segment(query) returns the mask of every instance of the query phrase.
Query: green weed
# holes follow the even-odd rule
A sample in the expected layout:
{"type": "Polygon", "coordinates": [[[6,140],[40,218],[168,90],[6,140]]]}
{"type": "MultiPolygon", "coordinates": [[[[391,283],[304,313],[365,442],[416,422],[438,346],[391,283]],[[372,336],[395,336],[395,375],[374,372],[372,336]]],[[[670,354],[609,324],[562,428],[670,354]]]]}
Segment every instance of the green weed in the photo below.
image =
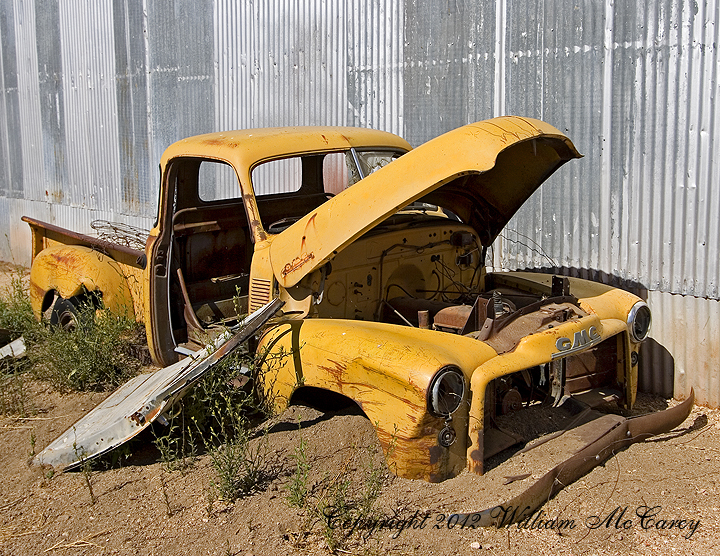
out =
{"type": "Polygon", "coordinates": [[[164,474],[161,470],[160,477],[160,483],[162,496],[166,511],[166,517],[172,517],[173,513],[174,513],[171,505],[169,495],[165,478],[164,474]]]}
{"type": "Polygon", "coordinates": [[[152,430],[155,436],[154,444],[159,451],[164,470],[168,472],[179,471],[184,472],[193,466],[198,455],[197,445],[195,441],[197,434],[196,427],[191,424],[186,424],[185,419],[186,415],[183,409],[183,400],[181,400],[176,411],[171,417],[165,429],[160,429],[156,426],[152,430]]]}
{"type": "MultiPolygon", "coordinates": [[[[39,333],[40,326],[35,320],[32,313],[29,297],[23,286],[24,272],[18,267],[17,271],[12,275],[10,287],[0,292],[0,346],[21,336],[26,336],[26,341],[35,339],[39,333]]],[[[32,405],[27,390],[27,380],[26,373],[28,365],[26,359],[7,359],[0,362],[0,415],[12,415],[24,417],[32,412],[32,405]]]]}
{"type": "MultiPolygon", "coordinates": [[[[302,505],[296,504],[306,512],[307,520],[307,529],[318,531],[314,527],[319,526],[321,535],[327,547],[331,552],[344,551],[355,549],[367,540],[364,536],[363,525],[380,522],[383,518],[382,512],[377,506],[377,501],[390,475],[387,466],[376,461],[376,455],[371,448],[354,446],[350,457],[346,460],[342,470],[333,477],[327,477],[309,489],[302,505]],[[349,476],[352,468],[358,469],[360,476],[354,479],[349,476]]],[[[290,494],[298,488],[295,484],[304,486],[308,483],[306,476],[300,465],[300,461],[306,461],[304,455],[307,448],[302,438],[293,458],[296,462],[296,472],[287,488],[290,494]]],[[[395,449],[397,436],[397,427],[384,454],[386,460],[395,449]]]]}
{"type": "Polygon", "coordinates": [[[255,442],[251,442],[248,431],[244,428],[239,428],[233,437],[229,439],[222,445],[214,449],[211,453],[211,459],[216,475],[216,480],[211,482],[211,488],[215,489],[222,500],[231,503],[240,498],[246,497],[262,487],[266,483],[268,472],[268,437],[266,432],[255,442]]]}
{"type": "Polygon", "coordinates": [[[0,329],[6,330],[9,334],[8,341],[13,340],[24,335],[28,340],[32,340],[38,332],[39,325],[32,312],[29,296],[23,282],[25,274],[21,269],[12,275],[10,287],[0,293],[0,329]]]}
{"type": "Polygon", "coordinates": [[[84,448],[80,447],[74,442],[73,447],[76,457],[80,461],[81,467],[81,471],[86,486],[89,492],[91,503],[93,505],[98,501],[94,493],[92,482],[92,463],[87,457],[87,453],[84,448]]]}
{"type": "Polygon", "coordinates": [[[32,405],[29,394],[27,390],[27,375],[19,366],[8,361],[0,362],[0,415],[9,415],[25,417],[32,413],[32,405]]]}
{"type": "Polygon", "coordinates": [[[300,442],[291,457],[294,461],[295,465],[295,471],[287,487],[287,502],[292,506],[300,508],[304,506],[307,497],[309,493],[308,480],[310,466],[307,454],[307,443],[305,439],[301,437],[300,442]]]}
{"type": "Polygon", "coordinates": [[[67,331],[60,327],[42,327],[39,340],[28,352],[32,373],[36,378],[50,382],[53,387],[60,391],[71,391],[102,390],[116,387],[138,373],[144,362],[138,358],[138,344],[144,342],[141,326],[129,317],[113,314],[108,311],[97,311],[92,303],[86,303],[79,306],[75,330],[67,331]]]}

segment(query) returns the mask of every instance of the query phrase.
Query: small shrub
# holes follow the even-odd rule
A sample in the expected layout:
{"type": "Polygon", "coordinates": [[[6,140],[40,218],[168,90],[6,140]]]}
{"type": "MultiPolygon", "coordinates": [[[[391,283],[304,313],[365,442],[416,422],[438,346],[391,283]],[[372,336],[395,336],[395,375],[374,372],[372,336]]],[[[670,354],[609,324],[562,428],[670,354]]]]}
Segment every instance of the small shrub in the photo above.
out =
{"type": "MultiPolygon", "coordinates": [[[[39,333],[40,326],[34,318],[31,308],[29,297],[23,286],[23,273],[19,270],[13,274],[10,287],[0,292],[0,328],[3,332],[0,345],[22,336],[26,336],[26,343],[36,338],[39,333]]],[[[7,359],[0,362],[0,415],[12,415],[24,417],[31,413],[31,406],[30,397],[27,391],[27,379],[26,374],[27,364],[24,359],[13,360],[7,359]]]]}
{"type": "Polygon", "coordinates": [[[55,388],[62,391],[74,390],[79,391],[108,389],[119,385],[138,373],[143,363],[137,356],[138,323],[126,316],[115,315],[108,311],[96,311],[92,304],[87,303],[79,306],[76,328],[70,332],[58,327],[43,327],[40,339],[28,353],[31,364],[31,371],[36,378],[49,381],[55,388]]]}
{"type": "Polygon", "coordinates": [[[363,525],[377,522],[383,519],[382,512],[375,506],[388,476],[388,470],[384,465],[376,463],[373,451],[364,447],[354,447],[352,455],[346,462],[342,470],[333,477],[327,477],[313,487],[311,492],[306,498],[304,506],[308,521],[307,529],[314,530],[316,524],[320,525],[320,532],[328,548],[332,552],[355,548],[367,540],[363,525]],[[361,472],[360,480],[353,481],[349,476],[349,469],[356,466],[361,472]]]}
{"type": "Polygon", "coordinates": [[[246,428],[238,427],[234,436],[211,452],[212,463],[216,473],[216,480],[211,483],[211,488],[215,489],[221,499],[227,502],[231,502],[249,495],[263,486],[267,477],[268,439],[267,433],[263,434],[256,442],[252,442],[246,428]]]}
{"type": "Polygon", "coordinates": [[[28,416],[32,411],[32,405],[30,401],[30,397],[27,391],[26,378],[26,374],[18,370],[17,366],[7,361],[0,363],[0,415],[10,415],[22,417],[28,416]]]}
{"type": "Polygon", "coordinates": [[[290,505],[300,508],[304,506],[309,492],[308,487],[308,478],[310,466],[307,455],[307,443],[302,436],[299,443],[291,457],[295,463],[295,471],[287,487],[287,500],[290,505]]]}
{"type": "Polygon", "coordinates": [[[252,365],[247,353],[239,349],[215,366],[204,380],[196,387],[191,401],[196,422],[203,423],[205,445],[210,452],[216,478],[210,485],[222,500],[231,502],[249,495],[263,485],[268,475],[268,442],[267,429],[253,442],[250,431],[254,415],[260,420],[266,416],[259,406],[250,382],[242,386],[237,382],[243,365],[252,365]],[[200,415],[204,421],[196,421],[200,415]]]}
{"type": "Polygon", "coordinates": [[[39,324],[34,317],[31,306],[29,296],[23,284],[23,273],[19,271],[12,275],[10,287],[0,293],[0,328],[9,331],[11,341],[21,336],[25,335],[27,339],[34,339],[38,332],[39,324]]]}
{"type": "MultiPolygon", "coordinates": [[[[93,505],[98,501],[94,493],[92,482],[92,463],[87,457],[87,453],[84,448],[80,447],[74,442],[73,447],[76,457],[81,462],[81,471],[86,486],[89,492],[91,503],[93,505]]],[[[74,427],[73,430],[75,433],[74,427]]]]}
{"type": "Polygon", "coordinates": [[[238,431],[247,426],[247,415],[256,411],[256,404],[250,389],[238,387],[237,380],[243,365],[250,364],[250,357],[239,347],[231,354],[211,368],[177,405],[167,427],[161,429],[157,426],[153,429],[156,435],[155,444],[168,471],[183,470],[191,466],[201,450],[211,452],[233,438],[238,431]]]}
{"type": "Polygon", "coordinates": [[[155,435],[154,443],[159,452],[164,469],[166,472],[179,471],[184,472],[194,465],[198,452],[195,440],[197,427],[185,424],[185,414],[182,408],[183,399],[179,403],[180,409],[171,418],[163,434],[157,434],[160,429],[156,427],[152,429],[155,435]]]}

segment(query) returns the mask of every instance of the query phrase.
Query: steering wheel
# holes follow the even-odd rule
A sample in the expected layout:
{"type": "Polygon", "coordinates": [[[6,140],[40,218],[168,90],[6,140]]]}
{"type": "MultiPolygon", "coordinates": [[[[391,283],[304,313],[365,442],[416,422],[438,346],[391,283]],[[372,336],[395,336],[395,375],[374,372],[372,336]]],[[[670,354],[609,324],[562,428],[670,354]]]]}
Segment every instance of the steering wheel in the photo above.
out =
{"type": "Polygon", "coordinates": [[[286,217],[274,222],[268,226],[267,232],[274,234],[277,234],[283,231],[289,227],[299,219],[299,217],[292,216],[294,217],[286,217]]]}

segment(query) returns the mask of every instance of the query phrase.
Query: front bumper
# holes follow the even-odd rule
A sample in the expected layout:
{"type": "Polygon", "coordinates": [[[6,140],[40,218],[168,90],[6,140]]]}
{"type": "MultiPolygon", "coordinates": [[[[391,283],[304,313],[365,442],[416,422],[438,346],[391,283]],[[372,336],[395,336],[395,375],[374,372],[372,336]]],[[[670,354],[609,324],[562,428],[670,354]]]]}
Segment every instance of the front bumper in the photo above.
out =
{"type": "MultiPolygon", "coordinates": [[[[552,440],[557,443],[567,442],[565,435],[569,433],[574,437],[570,443],[575,443],[581,439],[581,448],[577,450],[568,458],[558,462],[531,485],[520,492],[485,510],[461,515],[459,521],[471,523],[475,526],[492,526],[501,527],[527,519],[543,504],[566,486],[580,478],[618,452],[634,443],[643,441],[655,435],[669,431],[680,425],[689,415],[694,403],[694,391],[691,390],[689,398],[677,406],[666,410],[630,418],[609,414],[591,421],[552,440]]],[[[533,449],[552,451],[549,442],[533,449]]],[[[504,490],[498,485],[498,492],[504,490]]]]}

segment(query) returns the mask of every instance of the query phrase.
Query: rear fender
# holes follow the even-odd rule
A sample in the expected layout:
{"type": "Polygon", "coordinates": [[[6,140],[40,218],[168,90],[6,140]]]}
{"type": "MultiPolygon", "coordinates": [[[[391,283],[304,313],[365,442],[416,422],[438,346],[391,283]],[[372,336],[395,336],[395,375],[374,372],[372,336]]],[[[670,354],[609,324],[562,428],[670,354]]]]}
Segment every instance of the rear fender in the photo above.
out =
{"type": "Polygon", "coordinates": [[[88,292],[100,293],[105,308],[115,313],[134,317],[133,299],[125,275],[117,262],[107,255],[84,246],[63,246],[48,247],[35,256],[30,275],[30,295],[33,312],[38,320],[51,303],[53,292],[66,299],[88,292]]]}

